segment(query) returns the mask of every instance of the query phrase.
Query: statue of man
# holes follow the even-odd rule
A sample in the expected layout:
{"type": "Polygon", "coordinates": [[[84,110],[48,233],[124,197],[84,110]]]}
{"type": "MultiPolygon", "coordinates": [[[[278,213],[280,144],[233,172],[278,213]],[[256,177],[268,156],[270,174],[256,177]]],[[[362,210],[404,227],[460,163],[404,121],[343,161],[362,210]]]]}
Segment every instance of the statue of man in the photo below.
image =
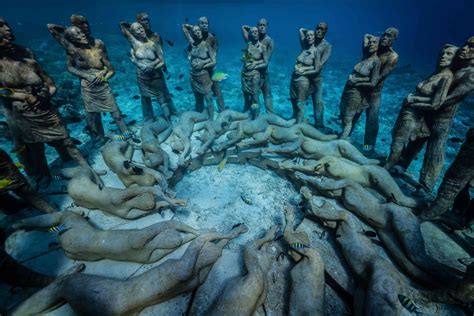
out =
{"type": "Polygon", "coordinates": [[[375,146],[379,128],[379,112],[381,97],[381,93],[384,81],[388,77],[395,67],[398,61],[399,57],[392,47],[399,34],[398,30],[393,27],[389,27],[385,31],[382,37],[381,37],[377,54],[381,62],[379,78],[377,85],[370,92],[368,98],[369,106],[366,110],[366,118],[365,137],[363,149],[369,155],[375,153],[375,146]]]}
{"type": "Polygon", "coordinates": [[[56,88],[52,80],[34,58],[30,51],[13,43],[15,39],[8,24],[4,19],[0,18],[0,87],[1,92],[0,99],[3,104],[7,118],[15,128],[15,135],[26,145],[33,156],[31,168],[39,186],[49,185],[50,177],[48,165],[44,151],[44,143],[55,147],[63,160],[75,159],[80,165],[90,169],[90,167],[70,138],[67,130],[59,115],[50,102],[52,97],[56,93],[56,88]]]}
{"type": "Polygon", "coordinates": [[[129,23],[121,22],[120,27],[122,32],[131,45],[131,60],[137,68],[137,81],[141,95],[143,116],[145,121],[150,120],[154,120],[154,115],[150,97],[156,97],[161,107],[165,120],[170,121],[170,108],[168,104],[169,92],[166,84],[166,80],[163,72],[164,60],[162,53],[162,49],[153,41],[148,38],[145,30],[141,23],[135,22],[130,25],[129,23]]]}
{"type": "Polygon", "coordinates": [[[331,44],[325,39],[326,34],[328,30],[328,24],[325,22],[319,22],[315,29],[315,50],[316,60],[315,67],[316,72],[313,78],[312,82],[312,86],[313,91],[311,95],[313,104],[314,120],[316,128],[321,129],[325,129],[324,122],[324,105],[322,97],[322,71],[324,66],[328,60],[331,54],[332,48],[331,44]]]}

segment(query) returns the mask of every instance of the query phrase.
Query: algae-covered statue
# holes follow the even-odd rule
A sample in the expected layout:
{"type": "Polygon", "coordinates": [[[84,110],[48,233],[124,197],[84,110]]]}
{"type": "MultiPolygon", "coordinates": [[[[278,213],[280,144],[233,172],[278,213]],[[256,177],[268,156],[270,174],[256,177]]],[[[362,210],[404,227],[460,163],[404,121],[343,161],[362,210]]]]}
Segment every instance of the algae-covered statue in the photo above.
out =
{"type": "Polygon", "coordinates": [[[398,62],[399,56],[393,49],[393,45],[398,36],[399,32],[395,27],[390,27],[386,29],[379,42],[379,47],[377,53],[381,63],[379,77],[377,84],[369,93],[368,101],[369,106],[366,110],[366,116],[365,133],[363,150],[369,154],[375,153],[375,146],[379,129],[379,114],[382,90],[384,81],[392,72],[398,62]]]}
{"type": "Polygon", "coordinates": [[[0,88],[2,92],[0,98],[4,108],[7,119],[14,128],[14,133],[28,149],[28,153],[32,154],[30,170],[40,185],[50,184],[50,173],[44,150],[44,143],[55,147],[62,159],[67,161],[73,159],[82,166],[90,168],[87,162],[74,144],[61,118],[51,103],[52,96],[56,93],[56,85],[34,58],[30,51],[14,43],[15,38],[7,22],[0,17],[0,88]]]}
{"type": "Polygon", "coordinates": [[[428,111],[434,111],[440,108],[446,100],[453,77],[453,73],[451,69],[451,65],[458,48],[451,45],[445,45],[440,52],[436,71],[430,76],[418,84],[415,92],[408,95],[404,101],[392,132],[392,141],[390,149],[390,153],[385,164],[385,168],[389,170],[398,163],[403,151],[407,146],[410,141],[414,141],[419,138],[429,136],[430,132],[425,117],[428,111]]]}
{"type": "Polygon", "coordinates": [[[363,44],[363,57],[361,61],[355,65],[352,73],[349,77],[344,88],[341,98],[340,111],[343,129],[340,137],[344,139],[349,138],[354,126],[362,112],[369,106],[368,101],[370,94],[377,84],[380,76],[380,67],[381,63],[377,53],[379,42],[379,38],[372,35],[365,34],[363,44]]]}
{"type": "Polygon", "coordinates": [[[301,28],[299,31],[300,42],[302,50],[298,56],[296,61],[291,79],[290,88],[290,96],[293,109],[293,117],[299,123],[303,122],[306,99],[312,94],[312,80],[320,70],[319,65],[319,61],[315,46],[315,35],[314,31],[301,28]]]}
{"type": "Polygon", "coordinates": [[[137,186],[123,189],[108,187],[99,188],[89,170],[82,168],[81,169],[63,170],[63,177],[71,179],[68,184],[67,188],[69,194],[77,206],[93,209],[97,209],[116,216],[127,219],[134,219],[147,214],[151,211],[166,207],[184,206],[187,203],[183,200],[174,199],[167,196],[159,186],[137,186]]]}
{"type": "Polygon", "coordinates": [[[86,117],[89,128],[90,127],[93,139],[101,145],[106,142],[101,116],[102,113],[110,113],[120,131],[126,135],[129,131],[121,115],[120,110],[117,105],[112,91],[107,81],[115,74],[114,69],[109,60],[104,43],[100,40],[87,36],[79,27],[71,26],[64,31],[64,36],[72,45],[67,51],[68,55],[67,60],[68,71],[81,79],[81,92],[87,116],[86,117]]]}
{"type": "Polygon", "coordinates": [[[260,111],[259,100],[259,95],[263,85],[264,73],[268,66],[268,52],[264,44],[259,41],[259,32],[257,27],[249,27],[244,25],[241,29],[247,47],[244,49],[242,58],[243,66],[241,73],[241,81],[244,98],[244,112],[250,111],[252,118],[258,117],[260,111]]]}
{"type": "Polygon", "coordinates": [[[232,280],[227,284],[222,293],[217,299],[208,315],[253,315],[259,306],[263,304],[266,298],[267,286],[266,275],[271,266],[272,260],[272,256],[268,248],[268,244],[275,238],[277,227],[272,227],[263,238],[250,241],[244,246],[244,261],[247,272],[247,274],[232,280]]]}
{"type": "Polygon", "coordinates": [[[128,315],[137,314],[146,307],[158,304],[184,293],[190,292],[204,283],[210,270],[222,254],[222,250],[230,240],[237,237],[244,231],[241,225],[227,234],[211,233],[201,235],[193,240],[180,259],[170,259],[159,265],[139,275],[126,280],[122,280],[87,274],[71,274],[57,279],[49,285],[34,294],[11,311],[11,315],[41,314],[53,308],[57,308],[67,302],[75,313],[86,315],[128,315]]]}
{"type": "Polygon", "coordinates": [[[211,74],[216,63],[216,52],[204,38],[201,30],[199,26],[194,26],[187,24],[183,24],[182,29],[191,47],[189,54],[189,58],[191,66],[190,73],[191,85],[196,101],[195,110],[198,112],[202,112],[206,111],[209,118],[213,120],[214,112],[213,102],[211,94],[211,90],[213,83],[211,79],[211,74]],[[206,102],[206,108],[204,105],[206,102]]]}
{"type": "Polygon", "coordinates": [[[143,116],[145,121],[155,119],[151,102],[151,97],[156,97],[160,105],[162,114],[165,119],[170,121],[171,111],[172,105],[168,105],[172,103],[168,89],[163,69],[165,62],[162,48],[154,41],[148,38],[145,28],[141,24],[137,22],[130,24],[121,21],[120,26],[122,32],[131,45],[131,60],[137,68],[137,80],[141,96],[142,108],[143,116]]]}
{"type": "Polygon", "coordinates": [[[311,247],[308,234],[304,231],[296,231],[294,227],[295,224],[294,211],[293,207],[286,207],[285,211],[286,227],[284,231],[284,240],[289,244],[289,254],[296,264],[290,272],[291,280],[289,307],[289,315],[295,316],[300,315],[315,315],[320,316],[324,315],[324,304],[325,290],[324,263],[318,251],[311,247]]]}
{"type": "Polygon", "coordinates": [[[388,202],[382,202],[360,184],[350,179],[335,180],[325,177],[311,177],[299,172],[295,172],[296,178],[303,181],[308,185],[315,188],[320,193],[331,198],[339,198],[345,207],[355,215],[374,228],[390,255],[407,274],[422,284],[430,286],[435,285],[435,280],[448,284],[457,278],[445,267],[427,254],[424,239],[420,227],[421,223],[411,209],[388,202]]]}
{"type": "Polygon", "coordinates": [[[41,229],[45,230],[51,227],[58,226],[60,230],[58,234],[59,243],[67,257],[74,260],[89,261],[95,261],[104,259],[142,263],[152,263],[158,261],[184,244],[199,236],[200,232],[182,223],[173,220],[160,222],[140,229],[125,229],[103,230],[97,228],[86,219],[81,209],[72,209],[47,216],[43,215],[32,217],[18,221],[13,224],[13,229],[41,229]]]}
{"type": "MultiPolygon", "coordinates": [[[[257,25],[259,41],[265,46],[267,58],[268,60],[267,67],[261,70],[263,83],[261,89],[264,100],[265,109],[267,113],[273,113],[273,98],[271,93],[270,82],[270,78],[268,68],[268,64],[271,58],[273,51],[274,44],[273,40],[267,33],[268,22],[264,17],[258,21],[257,25]]],[[[249,31],[243,33],[244,39],[247,44],[250,41],[249,36],[249,31]]],[[[249,30],[251,26],[244,26],[245,30],[249,30]]]]}

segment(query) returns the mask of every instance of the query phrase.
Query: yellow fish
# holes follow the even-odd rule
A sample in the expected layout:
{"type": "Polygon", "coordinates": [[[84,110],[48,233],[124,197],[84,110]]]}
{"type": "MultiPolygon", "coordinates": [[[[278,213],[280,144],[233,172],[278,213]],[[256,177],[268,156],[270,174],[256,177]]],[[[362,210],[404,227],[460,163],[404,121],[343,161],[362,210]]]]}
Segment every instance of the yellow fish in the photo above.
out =
{"type": "Polygon", "coordinates": [[[13,184],[13,180],[9,179],[0,179],[0,189],[1,189],[8,187],[12,182],[13,184]]]}
{"type": "Polygon", "coordinates": [[[24,169],[25,167],[22,163],[18,162],[15,162],[14,164],[17,168],[24,169]]]}
{"type": "Polygon", "coordinates": [[[221,172],[225,167],[227,160],[227,158],[223,158],[225,159],[222,159],[218,166],[218,171],[221,172]]]}
{"type": "Polygon", "coordinates": [[[214,81],[220,82],[221,81],[226,80],[229,76],[229,75],[223,72],[215,72],[212,76],[211,80],[214,81]]]}

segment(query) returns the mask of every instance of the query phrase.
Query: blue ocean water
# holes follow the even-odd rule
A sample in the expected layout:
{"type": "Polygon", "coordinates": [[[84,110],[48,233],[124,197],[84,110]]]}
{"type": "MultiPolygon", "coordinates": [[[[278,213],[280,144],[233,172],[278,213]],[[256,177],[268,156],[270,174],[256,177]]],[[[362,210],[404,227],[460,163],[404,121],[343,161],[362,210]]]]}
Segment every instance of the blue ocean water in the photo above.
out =
{"type": "MultiPolygon", "coordinates": [[[[472,33],[472,16],[474,1],[466,0],[379,1],[372,0],[354,1],[337,0],[333,1],[143,1],[81,1],[76,2],[56,0],[34,1],[12,1],[3,6],[2,15],[11,25],[18,43],[31,48],[42,65],[58,85],[58,93],[55,99],[57,105],[71,104],[74,108],[82,109],[78,80],[66,71],[66,54],[52,38],[45,27],[48,22],[68,26],[70,15],[74,13],[85,15],[89,19],[93,35],[105,42],[117,75],[110,81],[120,108],[127,116],[127,120],[141,121],[140,99],[133,97],[139,95],[135,80],[135,69],[128,56],[129,45],[120,32],[117,24],[121,21],[134,21],[136,12],[145,11],[149,13],[153,29],[175,45],[165,45],[165,54],[171,77],[168,84],[178,110],[190,110],[194,108],[194,101],[189,82],[189,65],[183,53],[186,43],[180,27],[186,19],[195,24],[199,16],[208,16],[210,23],[210,31],[216,34],[219,41],[218,62],[217,69],[230,75],[229,79],[221,83],[226,104],[237,110],[244,108],[240,82],[241,50],[245,46],[240,31],[241,24],[255,25],[259,18],[265,17],[269,22],[268,33],[275,41],[274,53],[270,63],[271,85],[276,112],[286,117],[291,116],[291,106],[289,100],[289,86],[292,69],[299,50],[298,31],[300,27],[312,28],[320,21],[325,21],[330,25],[326,39],[333,45],[333,52],[324,72],[324,88],[323,96],[326,108],[326,124],[336,130],[340,129],[336,119],[343,86],[354,65],[360,60],[362,36],[366,33],[379,34],[391,25],[400,29],[400,35],[394,47],[400,56],[398,67],[403,70],[392,74],[386,81],[382,97],[381,126],[377,147],[380,152],[387,152],[391,139],[390,133],[403,98],[415,88],[416,84],[433,71],[439,49],[446,43],[461,45],[472,33]]],[[[457,118],[451,134],[451,140],[462,139],[466,130],[474,115],[474,102],[472,97],[465,102],[457,118]]],[[[69,124],[72,136],[86,140],[88,136],[83,131],[84,123],[69,124]]],[[[453,159],[460,145],[460,141],[449,141],[447,164],[453,159]]],[[[364,125],[362,118],[353,137],[356,143],[362,141],[364,125]]],[[[306,115],[312,121],[312,107],[308,104],[306,115]]],[[[106,129],[116,129],[108,117],[106,129]]],[[[411,167],[415,174],[419,167],[419,160],[411,167]]],[[[2,142],[1,146],[10,149],[10,144],[2,142]]]]}

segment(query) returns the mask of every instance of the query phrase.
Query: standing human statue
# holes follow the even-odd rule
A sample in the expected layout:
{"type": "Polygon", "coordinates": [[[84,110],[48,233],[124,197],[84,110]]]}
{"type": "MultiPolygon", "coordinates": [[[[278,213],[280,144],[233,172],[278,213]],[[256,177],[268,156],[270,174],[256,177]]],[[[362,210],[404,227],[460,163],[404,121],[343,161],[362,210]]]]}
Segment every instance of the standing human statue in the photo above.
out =
{"type": "Polygon", "coordinates": [[[251,27],[244,25],[241,27],[244,40],[247,46],[243,51],[243,55],[241,60],[243,63],[243,68],[241,72],[241,77],[242,89],[244,97],[244,112],[249,111],[253,119],[257,117],[260,112],[259,99],[259,95],[263,85],[265,72],[268,66],[268,61],[267,50],[264,44],[261,43],[259,39],[259,32],[257,27],[251,27]]]}
{"type": "Polygon", "coordinates": [[[151,101],[151,97],[156,97],[161,107],[162,114],[166,121],[170,122],[171,112],[168,100],[169,99],[169,92],[166,83],[166,79],[163,70],[165,63],[163,55],[163,50],[158,46],[156,42],[151,40],[147,37],[146,32],[142,24],[135,22],[131,24],[124,22],[120,22],[120,28],[122,32],[131,45],[131,60],[137,68],[137,80],[141,96],[143,117],[145,121],[155,120],[151,101]]]}
{"type": "Polygon", "coordinates": [[[214,111],[213,102],[211,94],[211,90],[214,83],[211,79],[211,73],[216,63],[215,55],[215,51],[203,37],[201,29],[199,26],[194,26],[187,24],[183,24],[182,29],[190,45],[190,50],[189,55],[191,67],[190,72],[191,85],[196,101],[195,110],[198,112],[204,112],[205,109],[208,115],[209,119],[213,120],[214,111]],[[204,106],[204,101],[206,104],[206,108],[204,106]]]}
{"type": "MultiPolygon", "coordinates": [[[[267,33],[268,22],[264,17],[258,21],[257,25],[259,40],[265,47],[268,60],[268,64],[272,56],[274,44],[273,40],[267,33]]],[[[270,80],[269,76],[268,65],[267,64],[267,68],[261,70],[263,77],[263,84],[261,90],[263,95],[265,107],[267,113],[273,113],[273,98],[271,93],[270,84],[270,80]]],[[[248,32],[244,34],[244,39],[249,43],[248,32]]],[[[246,30],[250,28],[249,26],[245,26],[246,30]]]]}
{"type": "Polygon", "coordinates": [[[372,91],[377,84],[379,79],[380,68],[381,62],[377,55],[379,38],[372,35],[365,34],[363,44],[363,58],[359,63],[355,65],[352,73],[349,77],[344,88],[341,98],[340,109],[343,128],[340,138],[345,139],[349,138],[358,119],[362,113],[368,106],[368,99],[372,91]]]}
{"type": "MultiPolygon", "coordinates": [[[[136,21],[142,25],[145,30],[146,35],[148,39],[155,43],[159,50],[162,59],[164,64],[162,68],[162,72],[167,75],[168,79],[170,75],[167,66],[164,54],[164,48],[163,39],[158,33],[154,32],[151,28],[151,24],[149,16],[146,12],[139,12],[136,16],[136,21]]],[[[170,93],[167,86],[166,80],[164,80],[164,87],[163,91],[166,103],[171,115],[177,115],[177,111],[175,107],[170,93]]],[[[154,117],[153,110],[151,103],[151,97],[144,97],[143,94],[141,100],[142,104],[142,108],[145,112],[146,109],[146,115],[144,114],[145,119],[148,117],[154,117]]]]}
{"type": "MultiPolygon", "coordinates": [[[[56,87],[51,79],[34,58],[30,51],[14,43],[15,38],[8,23],[0,17],[0,70],[0,89],[1,93],[0,99],[3,105],[7,118],[15,128],[15,134],[28,149],[32,156],[31,166],[33,176],[39,186],[46,186],[50,183],[51,177],[46,157],[44,143],[55,148],[62,159],[67,161],[73,159],[80,165],[90,169],[89,165],[72,141],[66,128],[61,118],[51,103],[51,99],[56,91],[56,87]]],[[[93,176],[98,177],[92,170],[93,176]]]]}
{"type": "Polygon", "coordinates": [[[311,95],[313,106],[314,120],[316,128],[324,130],[324,105],[322,95],[322,87],[323,83],[322,76],[322,71],[331,54],[332,48],[331,44],[325,39],[326,34],[328,30],[328,24],[325,22],[320,22],[316,27],[314,32],[315,38],[315,44],[316,53],[315,68],[316,72],[313,78],[312,83],[312,88],[313,90],[311,95]]]}
{"type": "Polygon", "coordinates": [[[48,28],[52,35],[67,52],[67,67],[69,72],[80,78],[81,84],[81,93],[86,113],[86,120],[91,134],[92,140],[96,146],[103,145],[106,141],[105,133],[103,127],[101,116],[102,113],[110,113],[121,132],[127,137],[131,135],[122,117],[120,110],[117,105],[108,81],[115,73],[113,67],[110,63],[104,43],[102,41],[91,36],[90,26],[87,19],[83,16],[73,14],[70,19],[72,26],[65,28],[52,24],[48,24],[48,28]]]}
{"type": "Polygon", "coordinates": [[[429,136],[423,138],[419,138],[409,143],[403,154],[399,165],[403,168],[407,168],[411,162],[421,150],[426,142],[427,145],[419,180],[421,186],[416,195],[421,196],[429,195],[433,189],[440,174],[443,169],[448,136],[455,117],[459,108],[463,101],[474,89],[474,36],[468,39],[461,49],[460,47],[454,60],[452,69],[454,74],[447,96],[443,104],[426,114],[425,118],[429,131],[429,136]]]}
{"type": "Polygon", "coordinates": [[[375,87],[369,94],[368,100],[369,106],[366,110],[366,121],[364,142],[363,149],[366,154],[371,155],[375,155],[375,148],[379,127],[379,114],[383,84],[386,78],[391,74],[399,60],[399,56],[392,47],[395,41],[398,37],[399,32],[395,27],[390,27],[386,29],[379,42],[379,47],[377,53],[381,63],[378,83],[375,87]]]}
{"type": "Polygon", "coordinates": [[[298,56],[295,65],[290,84],[290,97],[293,109],[293,118],[295,118],[297,123],[302,123],[304,119],[305,104],[312,91],[311,85],[314,77],[317,71],[316,68],[317,60],[315,44],[315,35],[314,31],[300,28],[299,33],[300,42],[302,50],[298,56]]]}

